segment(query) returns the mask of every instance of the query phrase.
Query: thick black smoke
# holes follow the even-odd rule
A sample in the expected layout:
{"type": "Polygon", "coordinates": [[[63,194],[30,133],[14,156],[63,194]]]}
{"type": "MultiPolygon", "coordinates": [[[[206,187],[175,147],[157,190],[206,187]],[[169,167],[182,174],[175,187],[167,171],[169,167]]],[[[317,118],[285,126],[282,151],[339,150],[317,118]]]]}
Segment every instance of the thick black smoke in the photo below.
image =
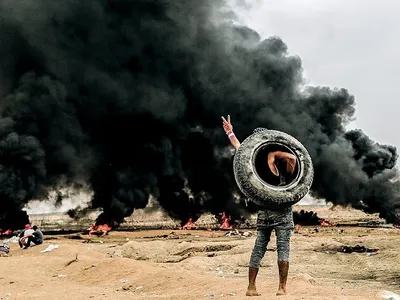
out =
{"type": "Polygon", "coordinates": [[[310,211],[301,210],[299,211],[293,211],[293,218],[294,224],[302,225],[305,226],[316,225],[320,225],[322,220],[317,214],[316,212],[310,211]]]}
{"type": "Polygon", "coordinates": [[[266,127],[285,131],[297,137],[307,146],[314,160],[316,173],[313,194],[338,204],[361,204],[370,211],[379,212],[391,222],[399,207],[399,185],[389,182],[396,174],[393,168],[397,157],[394,147],[377,145],[360,132],[345,132],[344,127],[354,116],[354,99],[347,91],[316,87],[300,92],[303,81],[301,59],[288,55],[286,46],[280,38],[274,36],[263,41],[252,29],[232,25],[224,1],[212,0],[161,1],[157,0],[120,0],[12,1],[0,0],[0,165],[0,227],[19,227],[27,218],[13,218],[32,199],[45,199],[48,191],[68,186],[83,187],[89,186],[94,192],[91,208],[103,208],[99,222],[120,222],[138,208],[144,208],[152,194],[172,217],[185,221],[190,217],[196,218],[206,211],[218,214],[224,210],[235,219],[245,215],[248,208],[234,200],[233,192],[237,191],[232,172],[232,158],[228,141],[221,128],[220,115],[230,114],[238,137],[243,139],[257,127],[266,127]]]}

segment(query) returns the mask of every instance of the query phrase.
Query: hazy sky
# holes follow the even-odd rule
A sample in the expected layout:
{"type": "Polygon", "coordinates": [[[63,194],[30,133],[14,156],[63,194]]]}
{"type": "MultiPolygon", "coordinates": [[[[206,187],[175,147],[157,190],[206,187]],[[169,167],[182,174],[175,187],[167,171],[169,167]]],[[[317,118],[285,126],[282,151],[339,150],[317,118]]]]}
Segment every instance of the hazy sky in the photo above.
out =
{"type": "Polygon", "coordinates": [[[375,141],[395,145],[400,151],[400,134],[398,130],[400,104],[398,100],[398,87],[400,87],[400,33],[400,19],[398,15],[400,11],[400,0],[366,0],[234,0],[236,4],[236,9],[246,24],[257,31],[263,38],[274,35],[280,36],[288,46],[289,52],[300,57],[303,62],[303,67],[307,78],[311,84],[333,86],[346,88],[356,99],[356,121],[350,126],[360,128],[375,141]]]}

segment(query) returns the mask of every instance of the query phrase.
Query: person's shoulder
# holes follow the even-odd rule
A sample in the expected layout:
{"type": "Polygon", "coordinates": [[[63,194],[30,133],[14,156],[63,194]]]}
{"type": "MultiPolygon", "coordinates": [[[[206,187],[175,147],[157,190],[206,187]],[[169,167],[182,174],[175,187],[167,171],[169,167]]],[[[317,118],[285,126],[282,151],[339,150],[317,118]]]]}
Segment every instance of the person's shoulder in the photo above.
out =
{"type": "Polygon", "coordinates": [[[268,152],[268,157],[273,157],[278,156],[276,155],[280,152],[276,151],[270,151],[272,152],[268,152]]]}

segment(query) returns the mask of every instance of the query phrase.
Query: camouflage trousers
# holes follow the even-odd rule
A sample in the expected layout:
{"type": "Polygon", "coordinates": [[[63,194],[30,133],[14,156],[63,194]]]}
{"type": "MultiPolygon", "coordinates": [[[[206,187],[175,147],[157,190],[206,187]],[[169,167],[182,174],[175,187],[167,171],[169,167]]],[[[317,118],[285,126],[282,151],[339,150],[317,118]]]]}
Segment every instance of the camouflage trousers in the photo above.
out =
{"type": "Polygon", "coordinates": [[[283,210],[266,210],[258,212],[257,223],[257,236],[250,260],[249,267],[255,268],[259,268],[261,261],[265,254],[271,237],[272,231],[275,231],[278,257],[278,261],[289,261],[290,249],[290,239],[294,228],[292,208],[288,208],[283,210]]]}

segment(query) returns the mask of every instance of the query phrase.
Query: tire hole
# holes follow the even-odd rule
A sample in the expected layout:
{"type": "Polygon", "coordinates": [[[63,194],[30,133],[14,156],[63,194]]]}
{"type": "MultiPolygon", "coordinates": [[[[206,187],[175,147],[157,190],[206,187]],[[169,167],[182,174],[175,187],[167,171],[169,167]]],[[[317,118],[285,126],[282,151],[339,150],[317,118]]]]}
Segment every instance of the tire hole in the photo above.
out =
{"type": "Polygon", "coordinates": [[[287,170],[287,165],[286,161],[282,160],[276,161],[276,165],[278,169],[280,175],[283,175],[283,178],[280,177],[273,174],[268,165],[268,154],[272,152],[279,151],[295,154],[291,149],[283,145],[279,144],[269,144],[262,146],[255,152],[253,160],[255,170],[260,179],[264,181],[267,184],[274,186],[280,186],[281,181],[281,180],[285,182],[285,184],[281,185],[283,187],[288,185],[294,181],[298,177],[299,173],[299,164],[297,158],[295,169],[292,175],[287,170]]]}

